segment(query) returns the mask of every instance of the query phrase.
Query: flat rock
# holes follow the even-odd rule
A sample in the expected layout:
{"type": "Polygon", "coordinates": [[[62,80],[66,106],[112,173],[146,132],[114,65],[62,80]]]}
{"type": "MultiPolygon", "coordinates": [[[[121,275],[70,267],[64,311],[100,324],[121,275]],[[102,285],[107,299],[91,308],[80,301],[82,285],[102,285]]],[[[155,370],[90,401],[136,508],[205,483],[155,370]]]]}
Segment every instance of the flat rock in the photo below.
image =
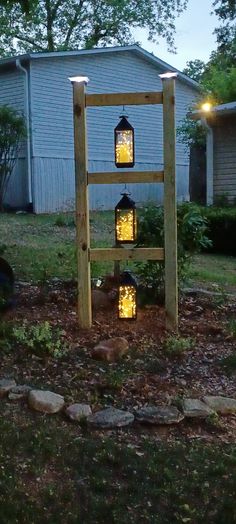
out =
{"type": "Polygon", "coordinates": [[[0,380],[0,398],[6,396],[11,389],[16,386],[16,383],[14,379],[10,379],[4,378],[0,380]]]}
{"type": "Polygon", "coordinates": [[[126,426],[134,422],[134,415],[129,412],[110,407],[101,411],[99,411],[88,418],[88,423],[92,426],[99,428],[110,429],[110,428],[121,427],[126,426]]]}
{"type": "Polygon", "coordinates": [[[51,414],[59,412],[64,406],[65,402],[63,396],[54,393],[49,391],[35,390],[30,390],[28,398],[29,405],[31,408],[41,412],[51,414]]]}
{"type": "Polygon", "coordinates": [[[236,399],[219,396],[204,396],[203,399],[206,404],[212,409],[216,412],[223,415],[236,413],[236,399]]]}
{"type": "Polygon", "coordinates": [[[105,340],[99,342],[99,344],[95,346],[91,353],[92,358],[99,360],[110,362],[114,362],[118,360],[123,356],[127,354],[129,346],[127,340],[123,337],[113,337],[113,338],[105,340]]]}
{"type": "Polygon", "coordinates": [[[87,404],[76,403],[67,407],[65,411],[66,415],[71,419],[69,420],[77,421],[81,421],[81,419],[88,418],[92,413],[91,407],[87,404]]]}
{"type": "Polygon", "coordinates": [[[27,385],[20,385],[13,387],[8,394],[8,398],[11,400],[17,400],[24,399],[28,398],[29,393],[32,389],[32,387],[27,385]]]}
{"type": "Polygon", "coordinates": [[[205,418],[214,413],[214,411],[204,402],[198,399],[185,398],[187,399],[183,399],[182,407],[184,416],[190,418],[205,418]]]}
{"type": "Polygon", "coordinates": [[[160,406],[148,406],[140,409],[135,412],[135,417],[139,422],[149,424],[167,425],[179,423],[180,421],[184,419],[184,415],[174,406],[168,406],[164,407],[160,406]]]}

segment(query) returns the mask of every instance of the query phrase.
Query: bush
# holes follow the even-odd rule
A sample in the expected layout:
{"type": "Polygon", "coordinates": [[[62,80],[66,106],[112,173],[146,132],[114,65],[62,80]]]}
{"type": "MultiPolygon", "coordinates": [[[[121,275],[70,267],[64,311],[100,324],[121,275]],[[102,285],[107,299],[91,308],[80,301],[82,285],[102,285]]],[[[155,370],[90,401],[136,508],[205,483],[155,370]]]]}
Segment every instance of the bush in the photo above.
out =
{"type": "Polygon", "coordinates": [[[201,214],[207,219],[208,225],[208,236],[211,240],[212,244],[211,246],[207,246],[207,250],[218,253],[232,255],[236,255],[236,207],[218,207],[213,206],[201,208],[201,214]]]}
{"type": "MultiPolygon", "coordinates": [[[[207,229],[207,220],[201,213],[197,205],[185,203],[178,206],[177,215],[178,241],[178,276],[180,282],[184,280],[193,254],[197,253],[202,249],[210,246],[210,241],[206,235],[207,229]]],[[[141,211],[138,230],[138,246],[147,247],[164,247],[164,212],[163,207],[149,206],[141,211]]],[[[141,298],[143,293],[145,302],[163,302],[164,294],[164,262],[148,261],[143,263],[137,263],[136,267],[139,278],[141,290],[141,298]]]]}
{"type": "Polygon", "coordinates": [[[26,128],[24,118],[13,109],[5,105],[0,107],[0,211],[3,211],[3,201],[8,185],[11,176],[16,162],[20,146],[20,142],[26,135],[26,128]]]}
{"type": "Polygon", "coordinates": [[[62,341],[62,332],[58,329],[54,329],[50,326],[49,322],[46,321],[42,323],[35,325],[30,325],[25,323],[21,326],[13,328],[13,337],[14,341],[18,343],[27,349],[34,354],[42,358],[49,357],[60,358],[67,350],[66,344],[62,341]]]}

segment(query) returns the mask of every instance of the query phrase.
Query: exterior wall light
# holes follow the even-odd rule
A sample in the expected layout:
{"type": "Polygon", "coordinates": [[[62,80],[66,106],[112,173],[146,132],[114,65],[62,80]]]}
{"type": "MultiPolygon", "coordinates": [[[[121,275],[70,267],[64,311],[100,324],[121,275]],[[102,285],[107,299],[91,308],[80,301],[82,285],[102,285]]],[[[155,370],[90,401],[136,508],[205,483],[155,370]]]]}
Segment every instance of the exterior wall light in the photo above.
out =
{"type": "Polygon", "coordinates": [[[129,271],[124,271],[121,276],[121,281],[119,286],[118,295],[118,318],[123,320],[127,319],[128,320],[135,320],[137,317],[137,285],[135,280],[132,276],[129,271]]]}
{"type": "Polygon", "coordinates": [[[120,119],[121,119],[119,123],[116,127],[114,131],[115,147],[115,163],[116,167],[121,168],[129,168],[133,167],[135,163],[134,158],[134,129],[128,121],[126,116],[122,115],[121,114],[120,119]]]}
{"type": "Polygon", "coordinates": [[[125,191],[124,193],[120,193],[123,195],[121,199],[117,204],[115,208],[115,238],[116,244],[134,243],[137,238],[137,220],[136,207],[135,203],[129,196],[125,191]]]}
{"type": "Polygon", "coordinates": [[[209,112],[211,110],[212,104],[208,102],[206,102],[202,104],[201,109],[205,112],[209,112]]]}

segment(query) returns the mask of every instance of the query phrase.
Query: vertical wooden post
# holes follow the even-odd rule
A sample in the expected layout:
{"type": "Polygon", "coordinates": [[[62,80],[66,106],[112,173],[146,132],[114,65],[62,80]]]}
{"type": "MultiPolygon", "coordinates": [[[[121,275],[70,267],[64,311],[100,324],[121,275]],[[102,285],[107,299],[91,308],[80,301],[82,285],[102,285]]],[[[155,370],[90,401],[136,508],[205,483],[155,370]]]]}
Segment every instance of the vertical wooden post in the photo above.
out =
{"type": "Polygon", "coordinates": [[[165,251],[165,297],[166,319],[166,325],[168,329],[178,330],[178,286],[177,263],[177,216],[176,193],[176,170],[175,147],[175,82],[174,78],[162,78],[163,84],[163,115],[164,161],[164,227],[165,241],[164,245],[165,251]]]}
{"type": "Polygon", "coordinates": [[[76,236],[77,256],[78,278],[78,315],[79,325],[83,328],[90,328],[92,324],[91,291],[90,264],[89,256],[90,244],[89,219],[88,185],[87,182],[87,151],[86,128],[85,83],[73,81],[73,99],[74,121],[74,139],[75,161],[75,179],[76,201],[76,236]]]}

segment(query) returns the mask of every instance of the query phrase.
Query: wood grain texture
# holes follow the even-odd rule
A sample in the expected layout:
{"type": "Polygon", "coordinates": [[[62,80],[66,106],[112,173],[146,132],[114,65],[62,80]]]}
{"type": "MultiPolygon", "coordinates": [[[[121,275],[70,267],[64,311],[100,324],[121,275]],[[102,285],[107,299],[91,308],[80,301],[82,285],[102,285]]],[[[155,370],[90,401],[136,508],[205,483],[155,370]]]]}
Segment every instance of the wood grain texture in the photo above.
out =
{"type": "Polygon", "coordinates": [[[177,265],[177,217],[176,194],[176,155],[175,151],[176,145],[175,118],[175,83],[174,79],[165,79],[163,82],[163,117],[164,151],[164,232],[165,241],[164,245],[165,249],[165,295],[166,321],[167,329],[178,331],[178,288],[177,265]]]}
{"type": "Polygon", "coordinates": [[[129,248],[115,247],[113,248],[98,248],[90,249],[90,261],[101,261],[105,260],[109,261],[116,260],[155,260],[159,261],[164,260],[164,248],[129,248]]]}
{"type": "Polygon", "coordinates": [[[158,104],[162,104],[163,99],[162,92],[138,92],[134,93],[119,93],[97,94],[86,94],[86,107],[103,106],[129,105],[135,105],[158,104]]]}
{"type": "Polygon", "coordinates": [[[87,151],[86,128],[85,88],[85,84],[74,82],[73,87],[74,130],[75,164],[76,207],[76,241],[77,253],[78,275],[78,319],[80,327],[85,328],[90,328],[92,323],[91,292],[90,264],[89,255],[90,242],[89,219],[88,187],[87,184],[87,151]]]}
{"type": "Polygon", "coordinates": [[[164,171],[133,171],[131,172],[104,172],[88,173],[88,184],[105,184],[128,183],[162,183],[164,180],[164,171]]]}

